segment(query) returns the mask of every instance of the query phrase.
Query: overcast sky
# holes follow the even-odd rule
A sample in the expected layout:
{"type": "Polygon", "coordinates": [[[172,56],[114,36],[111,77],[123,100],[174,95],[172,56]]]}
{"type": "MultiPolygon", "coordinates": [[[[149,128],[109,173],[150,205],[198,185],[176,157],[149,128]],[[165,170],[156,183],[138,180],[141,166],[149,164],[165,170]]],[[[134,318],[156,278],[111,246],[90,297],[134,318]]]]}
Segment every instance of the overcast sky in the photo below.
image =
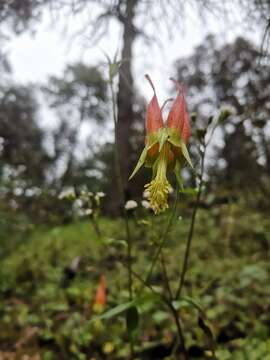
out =
{"type": "MultiPolygon", "coordinates": [[[[81,60],[91,65],[105,60],[102,50],[112,56],[121,45],[121,31],[116,23],[112,23],[108,34],[95,46],[91,46],[91,42],[87,37],[87,33],[83,33],[72,40],[72,36],[81,26],[84,14],[79,18],[68,20],[68,28],[64,28],[67,23],[65,16],[61,17],[52,23],[50,12],[45,12],[42,19],[36,28],[35,34],[26,32],[19,36],[12,38],[7,47],[14,74],[14,78],[21,83],[36,82],[45,82],[49,75],[60,75],[67,64],[81,60]]],[[[154,46],[150,48],[145,45],[142,40],[137,41],[134,51],[135,59],[134,63],[135,83],[146,96],[151,96],[151,90],[145,81],[143,75],[149,72],[157,86],[157,90],[161,97],[166,97],[169,86],[168,78],[172,75],[172,65],[177,58],[190,54],[196,45],[200,44],[206,35],[211,32],[219,35],[221,42],[230,41],[237,35],[245,33],[245,35],[258,40],[259,34],[250,29],[249,33],[237,24],[238,19],[236,18],[234,26],[230,26],[221,18],[207,17],[207,24],[202,23],[190,8],[185,19],[185,28],[183,32],[174,25],[173,39],[169,39],[165,32],[158,29],[163,47],[154,46]]]]}
{"type": "MultiPolygon", "coordinates": [[[[81,14],[75,18],[67,17],[63,12],[52,21],[52,14],[47,11],[43,13],[42,19],[35,27],[35,33],[25,32],[19,36],[12,36],[6,47],[13,70],[14,81],[25,84],[30,82],[44,84],[50,75],[61,75],[67,64],[82,61],[89,65],[99,64],[105,61],[104,51],[112,57],[121,47],[121,29],[116,22],[112,22],[108,32],[98,44],[93,47],[86,31],[81,31],[79,36],[74,37],[75,33],[82,29],[82,24],[89,21],[89,13],[81,14]]],[[[182,29],[175,24],[171,25],[173,29],[173,37],[169,38],[168,34],[162,28],[151,30],[159,33],[158,34],[162,47],[155,45],[147,47],[142,39],[136,41],[134,52],[134,75],[135,85],[148,101],[152,95],[152,90],[144,76],[145,72],[151,76],[156,88],[160,103],[167,99],[171,85],[169,79],[173,74],[173,65],[176,59],[191,54],[194,48],[201,43],[207,34],[214,33],[219,37],[220,43],[231,41],[238,35],[243,35],[257,42],[261,34],[253,29],[243,29],[241,13],[234,8],[234,17],[229,10],[231,26],[226,20],[220,17],[207,16],[207,23],[203,23],[193,9],[189,7],[184,19],[179,17],[179,23],[183,24],[182,29]]],[[[81,129],[81,145],[90,134],[95,144],[111,138],[113,122],[108,121],[105,126],[108,130],[86,126],[81,129]]],[[[39,124],[46,128],[54,128],[57,124],[58,119],[47,106],[45,100],[40,98],[41,106],[39,120],[39,124]]],[[[99,8],[91,9],[91,16],[95,15],[94,10],[98,13],[99,8]]],[[[137,26],[147,26],[147,24],[137,24],[137,26]]]]}

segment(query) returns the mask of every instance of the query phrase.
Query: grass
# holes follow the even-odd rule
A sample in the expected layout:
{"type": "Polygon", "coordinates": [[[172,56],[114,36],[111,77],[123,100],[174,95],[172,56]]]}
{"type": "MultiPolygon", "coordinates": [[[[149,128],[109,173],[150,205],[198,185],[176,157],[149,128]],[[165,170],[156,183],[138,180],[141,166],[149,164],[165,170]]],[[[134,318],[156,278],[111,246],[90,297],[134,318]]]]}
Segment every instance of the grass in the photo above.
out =
{"type": "MultiPolygon", "coordinates": [[[[0,300],[0,349],[21,356],[25,354],[38,354],[45,359],[86,359],[90,357],[98,359],[126,359],[128,355],[127,338],[124,315],[101,322],[90,322],[94,315],[93,304],[100,274],[104,273],[106,277],[108,296],[107,310],[128,300],[126,270],[121,263],[126,254],[122,221],[103,218],[99,220],[102,237],[97,236],[89,222],[79,222],[50,229],[38,228],[12,253],[2,261],[0,276],[1,295],[0,300]]],[[[191,260],[183,295],[191,297],[204,309],[206,316],[203,324],[199,322],[198,313],[189,303],[179,303],[185,335],[191,358],[206,359],[209,351],[212,333],[217,343],[217,358],[223,360],[230,359],[243,360],[270,359],[270,326],[269,303],[270,294],[269,273],[270,221],[266,215],[244,207],[241,203],[221,206],[205,210],[200,210],[193,243],[191,260]]],[[[173,345],[175,337],[175,329],[172,319],[161,304],[150,301],[139,307],[140,318],[139,327],[136,333],[136,349],[140,359],[163,358],[173,345]]],[[[140,210],[130,218],[134,245],[133,256],[136,271],[144,276],[165,221],[164,217],[153,218],[140,210]]],[[[177,221],[169,236],[165,253],[166,261],[174,291],[177,286],[177,280],[185,245],[185,238],[188,228],[189,210],[184,208],[179,211],[183,219],[177,221]]],[[[151,281],[158,291],[164,291],[159,267],[151,281]]],[[[135,293],[141,285],[136,279],[134,283],[135,293]]]]}

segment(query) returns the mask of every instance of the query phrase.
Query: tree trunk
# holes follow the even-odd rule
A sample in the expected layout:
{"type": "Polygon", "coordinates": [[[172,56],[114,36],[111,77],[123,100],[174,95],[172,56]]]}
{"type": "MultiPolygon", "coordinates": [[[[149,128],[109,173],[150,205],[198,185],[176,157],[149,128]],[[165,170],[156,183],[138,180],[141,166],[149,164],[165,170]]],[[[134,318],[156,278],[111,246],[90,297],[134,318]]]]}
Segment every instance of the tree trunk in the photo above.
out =
{"type": "MultiPolygon", "coordinates": [[[[123,45],[121,55],[122,63],[120,67],[119,86],[117,97],[118,114],[117,125],[117,133],[118,149],[120,161],[120,166],[123,186],[125,194],[125,200],[129,199],[131,195],[130,190],[130,186],[128,182],[128,178],[131,172],[131,145],[132,127],[135,117],[133,109],[134,95],[132,69],[132,49],[136,35],[136,34],[133,22],[135,17],[135,10],[138,0],[126,0],[126,8],[124,13],[120,20],[123,24],[123,45]]],[[[119,212],[121,196],[117,196],[114,186],[113,200],[114,206],[113,212],[119,212]]]]}

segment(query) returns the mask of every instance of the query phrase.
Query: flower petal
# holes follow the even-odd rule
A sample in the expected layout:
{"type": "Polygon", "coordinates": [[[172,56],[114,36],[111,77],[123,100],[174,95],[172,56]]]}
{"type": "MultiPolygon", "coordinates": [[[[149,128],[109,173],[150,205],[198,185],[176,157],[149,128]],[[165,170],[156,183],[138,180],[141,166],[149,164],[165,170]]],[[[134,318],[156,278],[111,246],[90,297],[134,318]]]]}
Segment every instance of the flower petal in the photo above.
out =
{"type": "Polygon", "coordinates": [[[183,88],[180,83],[172,79],[175,82],[178,89],[178,93],[169,113],[167,121],[167,127],[172,128],[176,128],[179,132],[184,142],[187,143],[188,140],[190,136],[190,132],[189,119],[188,113],[186,108],[186,104],[184,94],[183,88]]]}
{"type": "Polygon", "coordinates": [[[146,117],[146,133],[149,134],[157,131],[161,128],[163,127],[163,122],[161,110],[157,99],[154,86],[149,75],[145,75],[146,78],[149,82],[154,92],[154,95],[151,100],[147,108],[146,117]]]}

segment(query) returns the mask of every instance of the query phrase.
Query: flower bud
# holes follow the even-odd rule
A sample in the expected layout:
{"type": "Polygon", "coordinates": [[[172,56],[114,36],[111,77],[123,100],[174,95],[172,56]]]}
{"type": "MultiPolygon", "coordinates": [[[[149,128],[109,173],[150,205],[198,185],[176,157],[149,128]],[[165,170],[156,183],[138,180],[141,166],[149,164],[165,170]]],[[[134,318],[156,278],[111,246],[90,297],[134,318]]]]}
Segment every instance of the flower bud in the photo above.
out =
{"type": "Polygon", "coordinates": [[[154,86],[149,75],[145,75],[146,78],[149,82],[154,92],[154,95],[151,100],[147,108],[146,117],[146,134],[148,135],[152,133],[156,132],[161,128],[163,127],[163,122],[161,110],[159,105],[158,102],[154,86]]]}

